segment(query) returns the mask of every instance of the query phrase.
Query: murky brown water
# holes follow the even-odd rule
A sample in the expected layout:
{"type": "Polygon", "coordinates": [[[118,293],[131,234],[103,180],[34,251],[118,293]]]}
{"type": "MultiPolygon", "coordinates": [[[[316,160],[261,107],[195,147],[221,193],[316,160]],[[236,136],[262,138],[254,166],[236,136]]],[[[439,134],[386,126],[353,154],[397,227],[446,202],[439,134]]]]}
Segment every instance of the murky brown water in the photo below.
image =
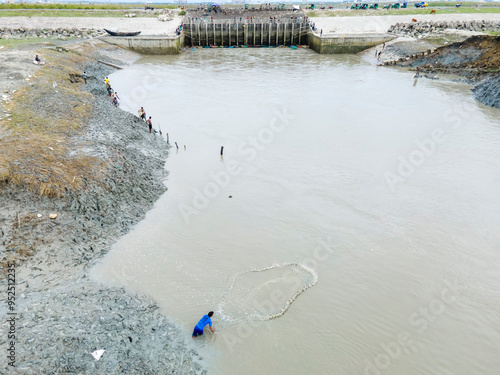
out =
{"type": "Polygon", "coordinates": [[[216,332],[191,342],[208,357],[211,374],[345,374],[444,375],[497,374],[500,367],[500,271],[500,198],[500,111],[484,107],[472,99],[467,85],[421,79],[415,84],[410,72],[373,66],[355,56],[321,56],[306,50],[276,49],[206,50],[188,51],[179,57],[149,58],[111,76],[112,85],[120,94],[123,108],[135,113],[141,105],[174,145],[166,167],[169,171],[168,189],[136,229],[121,239],[95,271],[96,278],[151,295],[185,330],[188,339],[199,317],[213,309],[216,332]],[[273,265],[281,266],[258,272],[241,273],[246,270],[267,268],[273,265]],[[298,296],[286,311],[289,297],[298,296]],[[285,310],[280,318],[264,320],[285,310]],[[224,159],[220,158],[220,147],[224,145],[224,159]]]}

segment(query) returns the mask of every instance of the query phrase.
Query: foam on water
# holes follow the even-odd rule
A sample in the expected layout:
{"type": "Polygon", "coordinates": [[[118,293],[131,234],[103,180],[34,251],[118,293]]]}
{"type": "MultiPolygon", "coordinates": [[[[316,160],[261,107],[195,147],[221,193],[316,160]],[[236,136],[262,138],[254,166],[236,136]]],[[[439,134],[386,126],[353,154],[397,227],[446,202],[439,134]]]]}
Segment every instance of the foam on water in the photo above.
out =
{"type": "Polygon", "coordinates": [[[266,321],[278,318],[283,316],[297,297],[316,284],[318,280],[318,275],[314,270],[300,263],[282,263],[263,268],[247,270],[237,273],[231,277],[217,305],[216,311],[221,318],[222,322],[226,324],[236,323],[248,321],[266,321]],[[270,279],[252,289],[243,297],[236,295],[235,288],[235,284],[246,276],[253,274],[267,272],[276,269],[285,269],[286,273],[282,277],[270,279]],[[272,296],[273,292],[278,291],[282,296],[283,292],[283,288],[279,288],[272,289],[270,286],[275,283],[286,282],[290,280],[296,281],[300,280],[297,274],[301,272],[309,278],[302,277],[300,288],[291,291],[287,298],[272,296]],[[247,303],[254,296],[259,298],[259,292],[264,288],[270,289],[270,296],[266,300],[257,301],[253,300],[253,306],[257,311],[253,312],[245,308],[247,303]],[[243,303],[243,309],[234,309],[228,308],[236,302],[240,307],[243,303]],[[278,298],[282,304],[277,303],[278,298]],[[293,279],[289,276],[295,276],[293,279]],[[267,312],[265,307],[269,308],[267,312]]]}

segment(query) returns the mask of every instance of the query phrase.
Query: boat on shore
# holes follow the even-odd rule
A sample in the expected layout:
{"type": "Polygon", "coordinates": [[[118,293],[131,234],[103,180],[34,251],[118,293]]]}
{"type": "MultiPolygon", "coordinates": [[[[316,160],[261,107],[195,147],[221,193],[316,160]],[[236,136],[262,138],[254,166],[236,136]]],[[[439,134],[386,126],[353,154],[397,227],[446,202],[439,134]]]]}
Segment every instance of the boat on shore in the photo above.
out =
{"type": "Polygon", "coordinates": [[[112,31],[105,29],[104,29],[109,35],[114,36],[136,36],[140,34],[141,32],[142,31],[134,32],[120,32],[112,31]]]}

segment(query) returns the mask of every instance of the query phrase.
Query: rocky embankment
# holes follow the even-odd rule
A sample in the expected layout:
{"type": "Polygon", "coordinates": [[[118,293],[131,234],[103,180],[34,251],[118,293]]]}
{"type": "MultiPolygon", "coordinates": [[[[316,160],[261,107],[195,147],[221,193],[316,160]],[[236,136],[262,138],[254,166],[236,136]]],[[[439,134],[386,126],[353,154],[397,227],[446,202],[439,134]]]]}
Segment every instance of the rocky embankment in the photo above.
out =
{"type": "Polygon", "coordinates": [[[53,38],[57,39],[78,38],[86,38],[88,39],[108,34],[103,29],[83,28],[79,29],[75,28],[67,29],[69,28],[14,28],[0,27],[0,39],[10,39],[33,38],[53,38]]]}
{"type": "MultiPolygon", "coordinates": [[[[76,76],[58,78],[69,80],[75,91],[63,96],[57,91],[65,89],[61,82],[39,96],[34,105],[42,111],[50,107],[50,116],[56,122],[61,111],[73,111],[78,104],[71,101],[78,89],[93,96],[87,124],[68,139],[73,153],[82,153],[91,156],[99,175],[87,178],[80,187],[67,190],[63,196],[49,198],[5,180],[0,185],[0,253],[5,264],[15,264],[15,354],[15,368],[2,361],[0,365],[1,374],[204,374],[200,356],[188,346],[183,331],[161,313],[153,301],[142,295],[133,295],[120,288],[103,286],[89,278],[89,269],[108,252],[112,244],[141,220],[157,199],[166,190],[164,165],[169,146],[158,134],[150,134],[144,122],[112,105],[103,83],[104,77],[113,71],[110,67],[96,63],[97,59],[125,66],[119,58],[124,52],[100,42],[91,41],[59,51],[63,54],[74,54],[89,77],[87,86],[76,76]],[[100,349],[106,350],[98,361],[90,353],[100,349]],[[92,43],[91,48],[82,48],[85,43],[92,43]],[[57,218],[50,218],[49,214],[57,214],[57,218]],[[82,52],[91,49],[89,56],[82,52]]],[[[4,302],[0,307],[0,347],[4,357],[12,345],[6,334],[12,326],[8,321],[8,306],[4,302]]],[[[7,276],[1,272],[0,287],[7,291],[7,276]]],[[[62,62],[52,57],[50,73],[62,62]]],[[[25,174],[37,173],[36,166],[29,166],[25,174]]],[[[14,168],[23,168],[20,160],[13,160],[14,168]]]]}
{"type": "Polygon", "coordinates": [[[429,21],[405,23],[397,23],[389,28],[388,32],[394,34],[415,37],[422,37],[431,34],[436,34],[448,29],[453,30],[458,30],[474,32],[500,32],[500,21],[480,20],[473,20],[469,21],[429,21]]]}

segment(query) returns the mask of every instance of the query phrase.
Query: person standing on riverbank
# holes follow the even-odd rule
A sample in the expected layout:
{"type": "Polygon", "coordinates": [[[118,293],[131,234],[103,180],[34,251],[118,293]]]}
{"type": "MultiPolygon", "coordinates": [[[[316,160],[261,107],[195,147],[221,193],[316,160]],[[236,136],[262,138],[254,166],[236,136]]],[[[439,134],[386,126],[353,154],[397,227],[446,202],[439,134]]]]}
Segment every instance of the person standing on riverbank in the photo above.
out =
{"type": "Polygon", "coordinates": [[[211,331],[213,333],[215,332],[213,328],[212,327],[212,322],[211,318],[213,315],[213,311],[211,311],[206,315],[204,315],[196,325],[193,332],[192,337],[194,338],[200,335],[203,335],[205,326],[208,324],[211,331]]]}
{"type": "Polygon", "coordinates": [[[146,122],[148,125],[150,134],[152,131],[152,124],[151,115],[148,120],[146,122]]]}
{"type": "Polygon", "coordinates": [[[82,77],[84,81],[85,84],[87,84],[87,76],[85,70],[82,75],[82,77]]]}
{"type": "Polygon", "coordinates": [[[139,116],[139,118],[140,118],[145,121],[146,121],[146,113],[143,107],[142,106],[138,112],[139,116]]]}

